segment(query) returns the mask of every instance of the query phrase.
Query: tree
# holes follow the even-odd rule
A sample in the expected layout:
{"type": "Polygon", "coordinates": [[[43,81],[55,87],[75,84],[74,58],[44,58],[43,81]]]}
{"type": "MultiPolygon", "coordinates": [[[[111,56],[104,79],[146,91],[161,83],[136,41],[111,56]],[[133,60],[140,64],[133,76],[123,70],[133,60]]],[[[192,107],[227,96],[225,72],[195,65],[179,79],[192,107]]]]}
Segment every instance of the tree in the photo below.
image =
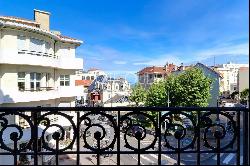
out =
{"type": "Polygon", "coordinates": [[[212,81],[211,79],[205,76],[201,69],[195,68],[191,68],[178,75],[171,75],[164,81],[152,84],[152,85],[149,89],[147,94],[146,103],[147,106],[166,106],[167,104],[167,94],[169,94],[170,104],[171,107],[180,106],[186,107],[193,106],[197,106],[204,107],[208,105],[208,101],[210,97],[210,89],[212,81]]]}
{"type": "Polygon", "coordinates": [[[248,99],[249,95],[249,88],[247,88],[243,90],[240,94],[240,98],[244,101],[246,101],[248,99]]]}
{"type": "MultiPolygon", "coordinates": [[[[173,103],[177,105],[171,105],[174,106],[185,106],[183,107],[196,106],[203,107],[208,106],[208,101],[211,95],[210,92],[212,81],[211,79],[205,76],[201,69],[197,68],[191,68],[182,73],[175,78],[177,79],[175,82],[176,88],[174,87],[170,87],[175,90],[174,99],[178,101],[173,102],[173,103]]],[[[170,98],[171,103],[173,99],[171,100],[170,98]]]]}
{"type": "Polygon", "coordinates": [[[132,93],[130,95],[129,100],[133,102],[135,102],[136,106],[139,106],[140,103],[144,103],[146,98],[146,92],[144,88],[139,84],[136,84],[132,89],[132,93]]]}
{"type": "Polygon", "coordinates": [[[237,91],[233,92],[232,93],[230,96],[231,99],[235,100],[237,97],[237,95],[240,93],[237,91]]]}
{"type": "Polygon", "coordinates": [[[146,101],[145,105],[148,106],[165,106],[166,96],[166,92],[165,85],[164,81],[158,81],[160,82],[156,82],[151,85],[146,94],[146,101]]]}

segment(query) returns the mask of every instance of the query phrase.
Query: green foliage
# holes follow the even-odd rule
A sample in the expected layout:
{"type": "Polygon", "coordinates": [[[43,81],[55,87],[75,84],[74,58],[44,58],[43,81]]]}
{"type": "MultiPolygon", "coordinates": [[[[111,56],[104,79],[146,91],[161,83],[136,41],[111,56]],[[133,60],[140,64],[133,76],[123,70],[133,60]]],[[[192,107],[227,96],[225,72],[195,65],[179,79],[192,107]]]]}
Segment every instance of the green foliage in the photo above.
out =
{"type": "Polygon", "coordinates": [[[249,88],[247,88],[243,90],[240,94],[241,99],[243,100],[247,100],[247,99],[249,96],[249,88]]]}
{"type": "Polygon", "coordinates": [[[147,92],[146,98],[146,102],[145,105],[148,106],[165,106],[166,96],[166,92],[165,85],[164,81],[159,81],[161,82],[156,82],[151,85],[147,92]]]}
{"type": "Polygon", "coordinates": [[[140,103],[144,103],[146,98],[146,92],[144,88],[139,84],[136,84],[132,89],[132,93],[131,93],[129,98],[130,100],[131,101],[136,103],[136,106],[139,106],[140,103]]]}
{"type": "Polygon", "coordinates": [[[237,91],[233,92],[230,96],[231,99],[236,99],[236,97],[239,93],[240,92],[237,91]]]}
{"type": "Polygon", "coordinates": [[[185,107],[193,106],[197,106],[204,107],[208,105],[208,101],[210,97],[210,90],[212,82],[212,80],[205,76],[201,69],[196,68],[192,68],[188,70],[177,76],[176,77],[175,83],[176,87],[171,87],[174,91],[175,94],[171,93],[176,97],[169,100],[173,103],[172,106],[187,106],[185,107]]]}
{"type": "Polygon", "coordinates": [[[167,80],[155,83],[150,87],[147,93],[146,104],[148,106],[166,106],[167,104],[167,98],[168,98],[167,94],[169,94],[170,106],[174,107],[177,106],[189,107],[190,106],[199,106],[204,107],[208,105],[208,101],[210,97],[210,89],[212,81],[212,80],[205,76],[201,69],[195,68],[191,68],[178,75],[172,75],[167,78],[167,80]]]}

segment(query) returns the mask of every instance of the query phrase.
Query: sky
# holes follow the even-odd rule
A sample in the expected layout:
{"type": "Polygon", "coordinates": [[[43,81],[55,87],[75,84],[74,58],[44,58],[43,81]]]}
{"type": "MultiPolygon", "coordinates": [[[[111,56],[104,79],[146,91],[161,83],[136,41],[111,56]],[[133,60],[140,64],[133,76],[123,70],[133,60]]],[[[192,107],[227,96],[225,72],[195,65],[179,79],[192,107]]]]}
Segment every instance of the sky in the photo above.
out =
{"type": "Polygon", "coordinates": [[[226,63],[230,61],[236,63],[249,63],[249,0],[128,0],[124,1],[110,0],[4,0],[0,0],[0,15],[9,16],[15,16],[33,20],[33,9],[45,10],[51,12],[50,25],[51,30],[58,30],[64,35],[85,41],[76,51],[76,56],[84,59],[84,70],[91,68],[98,68],[111,73],[117,73],[117,75],[133,75],[141,69],[147,66],[162,66],[167,63],[182,64],[187,65],[199,62],[210,65],[226,63]]]}

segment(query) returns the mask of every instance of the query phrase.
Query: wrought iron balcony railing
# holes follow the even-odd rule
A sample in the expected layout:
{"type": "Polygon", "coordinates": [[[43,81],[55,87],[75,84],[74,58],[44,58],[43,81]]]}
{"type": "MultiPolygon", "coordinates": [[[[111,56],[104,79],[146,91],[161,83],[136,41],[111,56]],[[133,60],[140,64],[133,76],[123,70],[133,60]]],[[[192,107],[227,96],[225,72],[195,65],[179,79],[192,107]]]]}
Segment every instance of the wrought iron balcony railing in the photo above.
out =
{"type": "Polygon", "coordinates": [[[246,108],[225,108],[220,107],[216,108],[188,107],[178,107],[178,108],[166,107],[90,107],[5,107],[0,108],[0,165],[20,165],[18,164],[35,165],[52,164],[59,165],[63,155],[68,155],[75,156],[67,159],[70,161],[74,158],[74,164],[81,165],[89,165],[87,161],[92,161],[92,164],[101,165],[108,165],[104,158],[107,157],[112,157],[113,164],[118,165],[128,164],[143,165],[171,165],[175,164],[194,165],[225,165],[229,164],[238,165],[249,165],[249,110],[246,108]],[[221,159],[222,154],[233,154],[223,161],[221,159]],[[151,159],[146,156],[151,154],[151,159]],[[228,158],[232,159],[231,164],[228,158]],[[127,155],[131,158],[123,157],[127,155]]]}

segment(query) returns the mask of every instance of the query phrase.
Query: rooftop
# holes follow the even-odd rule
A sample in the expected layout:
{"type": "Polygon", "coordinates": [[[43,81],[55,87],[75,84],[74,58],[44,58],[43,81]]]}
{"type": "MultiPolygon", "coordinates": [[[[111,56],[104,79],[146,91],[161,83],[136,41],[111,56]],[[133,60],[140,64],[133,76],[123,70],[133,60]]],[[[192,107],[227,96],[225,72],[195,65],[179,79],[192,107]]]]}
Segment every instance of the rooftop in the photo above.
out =
{"type": "Polygon", "coordinates": [[[87,87],[91,85],[92,81],[93,80],[75,80],[75,85],[78,86],[82,86],[80,85],[84,86],[88,86],[87,87]]]}
{"type": "MultiPolygon", "coordinates": [[[[84,42],[81,42],[83,41],[74,38],[58,34],[59,33],[54,33],[53,31],[45,30],[46,29],[41,29],[41,24],[37,22],[34,20],[30,20],[28,19],[11,16],[0,16],[0,26],[1,24],[5,27],[8,27],[22,29],[27,30],[34,31],[38,33],[45,34],[52,37],[57,40],[59,40],[65,42],[73,43],[79,45],[84,42]]],[[[38,11],[40,10],[36,10],[34,11],[38,11]]],[[[49,12],[44,12],[47,13],[49,12]]],[[[41,12],[43,12],[42,10],[41,12]]]]}

